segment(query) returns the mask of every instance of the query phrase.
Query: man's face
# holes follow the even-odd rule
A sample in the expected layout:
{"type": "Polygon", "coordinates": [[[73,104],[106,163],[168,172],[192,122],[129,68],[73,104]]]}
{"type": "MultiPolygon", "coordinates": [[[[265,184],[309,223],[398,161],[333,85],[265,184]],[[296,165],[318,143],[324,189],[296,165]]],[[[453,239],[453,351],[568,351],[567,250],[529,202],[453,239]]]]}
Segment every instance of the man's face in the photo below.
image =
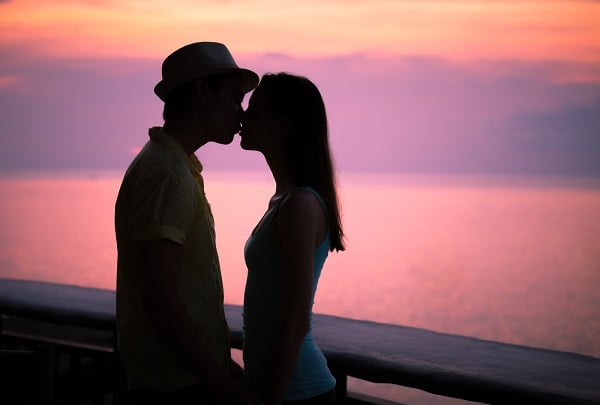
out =
{"type": "Polygon", "coordinates": [[[244,95],[242,88],[242,79],[237,76],[233,75],[223,79],[219,87],[216,91],[207,90],[206,95],[206,109],[203,118],[208,126],[210,131],[209,136],[211,137],[210,141],[222,144],[228,144],[232,142],[235,134],[239,132],[243,109],[241,105],[244,95]]]}

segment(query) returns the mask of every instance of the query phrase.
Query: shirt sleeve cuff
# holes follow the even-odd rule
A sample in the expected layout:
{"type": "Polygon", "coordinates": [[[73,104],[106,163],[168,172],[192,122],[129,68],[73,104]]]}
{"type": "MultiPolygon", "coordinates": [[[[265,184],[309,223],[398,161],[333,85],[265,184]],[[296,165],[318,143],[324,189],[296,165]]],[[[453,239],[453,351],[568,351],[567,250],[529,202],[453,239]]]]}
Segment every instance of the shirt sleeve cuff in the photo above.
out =
{"type": "Polygon", "coordinates": [[[185,240],[185,234],[181,229],[171,226],[160,225],[162,226],[154,226],[135,231],[133,236],[135,240],[142,241],[149,241],[161,239],[165,239],[173,241],[177,243],[183,244],[185,240]]]}

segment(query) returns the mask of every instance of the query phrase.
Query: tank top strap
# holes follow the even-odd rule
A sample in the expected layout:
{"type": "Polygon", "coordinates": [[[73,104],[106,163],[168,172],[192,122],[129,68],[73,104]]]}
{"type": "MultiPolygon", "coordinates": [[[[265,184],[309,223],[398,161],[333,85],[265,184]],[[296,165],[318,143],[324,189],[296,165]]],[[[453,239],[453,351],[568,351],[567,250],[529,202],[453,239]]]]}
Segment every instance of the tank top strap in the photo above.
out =
{"type": "Polygon", "coordinates": [[[313,188],[309,186],[304,186],[293,189],[289,192],[300,189],[305,190],[310,192],[314,195],[316,196],[325,212],[327,215],[327,205],[321,195],[313,188]]]}

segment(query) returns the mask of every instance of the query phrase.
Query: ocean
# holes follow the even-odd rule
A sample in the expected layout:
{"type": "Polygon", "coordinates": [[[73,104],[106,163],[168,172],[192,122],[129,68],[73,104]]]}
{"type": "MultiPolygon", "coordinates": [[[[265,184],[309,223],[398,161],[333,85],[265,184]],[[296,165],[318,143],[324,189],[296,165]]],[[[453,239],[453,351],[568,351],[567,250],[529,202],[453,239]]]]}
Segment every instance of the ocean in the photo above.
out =
{"type": "MultiPolygon", "coordinates": [[[[314,308],[315,312],[403,325],[518,344],[580,353],[600,357],[600,180],[532,177],[341,174],[339,179],[343,218],[347,241],[347,251],[330,254],[321,277],[314,308]]],[[[101,172],[1,173],[0,178],[0,277],[30,279],[114,289],[116,254],[113,225],[113,209],[122,173],[101,172]]],[[[246,270],[243,261],[243,243],[262,214],[275,187],[268,174],[205,171],[206,192],[214,213],[227,303],[242,304],[246,270]]],[[[467,402],[444,398],[414,390],[350,380],[349,388],[412,404],[459,404],[467,402]]]]}

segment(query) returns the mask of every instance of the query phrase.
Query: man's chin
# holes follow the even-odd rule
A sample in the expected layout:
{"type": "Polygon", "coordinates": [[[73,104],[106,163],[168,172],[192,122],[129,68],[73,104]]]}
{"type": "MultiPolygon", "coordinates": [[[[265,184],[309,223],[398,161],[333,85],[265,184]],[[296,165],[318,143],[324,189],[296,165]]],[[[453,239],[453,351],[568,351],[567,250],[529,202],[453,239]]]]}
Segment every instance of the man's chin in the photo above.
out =
{"type": "Polygon", "coordinates": [[[216,143],[224,145],[228,145],[232,143],[234,139],[235,135],[236,134],[231,135],[231,136],[218,140],[215,141],[216,143]]]}
{"type": "Polygon", "coordinates": [[[240,148],[244,150],[249,150],[244,138],[241,135],[240,137],[240,148]]]}
{"type": "Polygon", "coordinates": [[[240,143],[240,146],[242,150],[249,151],[258,151],[255,148],[250,145],[244,142],[243,138],[240,143]]]}

